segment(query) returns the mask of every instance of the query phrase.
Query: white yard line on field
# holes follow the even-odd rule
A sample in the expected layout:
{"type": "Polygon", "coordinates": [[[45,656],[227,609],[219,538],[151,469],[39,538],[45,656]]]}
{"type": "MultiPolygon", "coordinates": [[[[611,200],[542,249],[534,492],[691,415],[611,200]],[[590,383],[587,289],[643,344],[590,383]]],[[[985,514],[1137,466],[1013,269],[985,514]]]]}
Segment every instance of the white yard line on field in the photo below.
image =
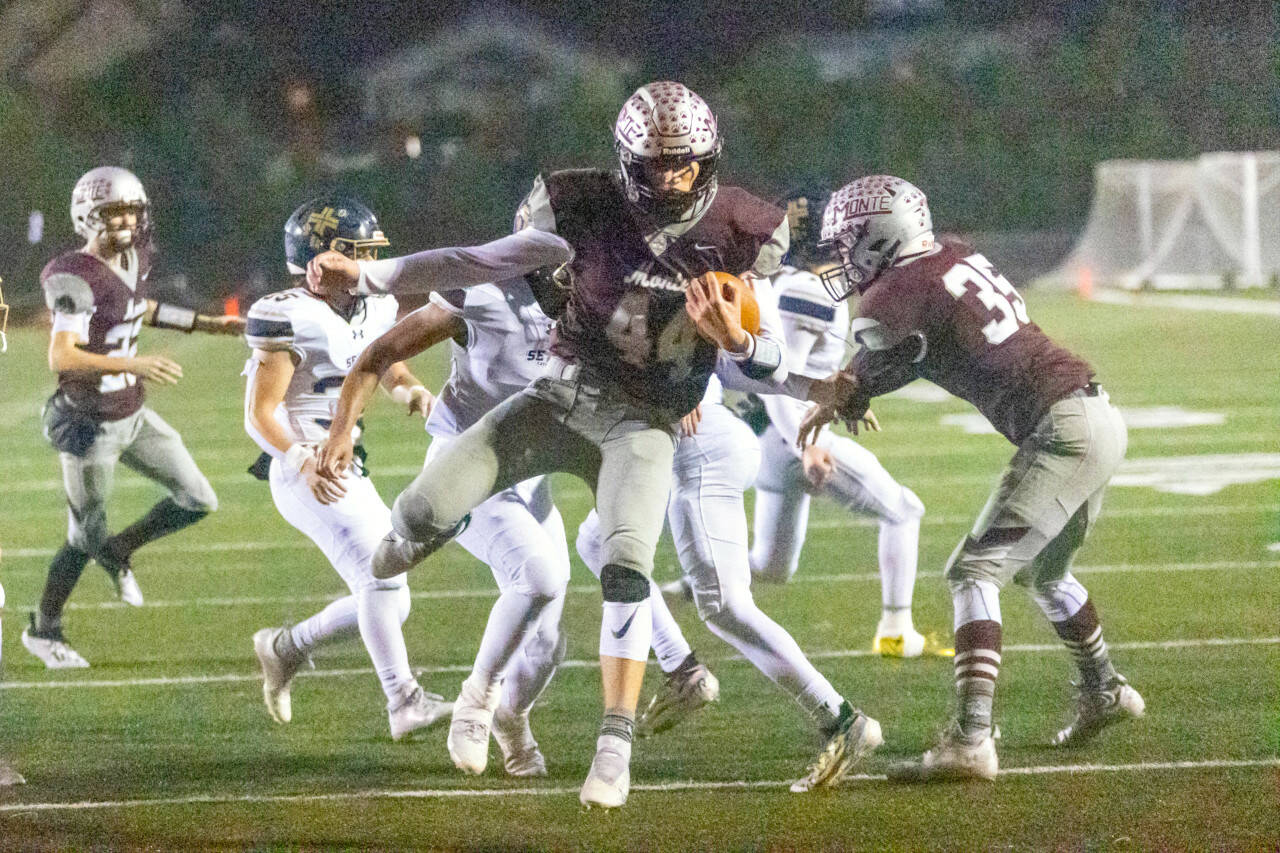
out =
{"type": "MultiPolygon", "coordinates": [[[[97,680],[14,681],[0,682],[0,690],[149,687],[185,686],[261,681],[261,676],[256,673],[225,673],[216,675],[162,676],[129,679],[97,680]]],[[[1280,645],[1280,636],[1262,637],[1182,639],[1109,643],[1109,648],[1124,650],[1152,649],[1173,651],[1190,648],[1280,645]]],[[[373,672],[368,667],[325,670],[303,670],[297,675],[301,678],[325,678],[367,676],[373,672]]],[[[878,654],[866,649],[842,649],[812,652],[807,655],[812,659],[835,659],[873,657],[878,654]]],[[[1067,652],[1061,644],[1016,644],[1004,646],[1004,652],[1042,653],[1067,652]]],[[[449,674],[471,671],[470,663],[432,667],[414,667],[419,675],[449,674]]],[[[564,668],[592,669],[600,666],[597,659],[566,660],[560,666],[564,668]]],[[[746,659],[736,655],[723,660],[741,662],[746,659]]]]}
{"type": "MultiPolygon", "coordinates": [[[[1244,504],[1190,504],[1183,506],[1165,506],[1106,508],[1102,518],[1152,518],[1190,516],[1213,516],[1262,513],[1280,514],[1280,504],[1268,503],[1248,503],[1244,504]]],[[[272,541],[204,542],[161,542],[147,547],[146,553],[152,554],[177,552],[186,554],[193,553],[246,552],[287,549],[314,549],[313,542],[292,536],[288,539],[272,541]]],[[[823,518],[810,521],[809,528],[816,530],[841,529],[851,527],[872,527],[878,525],[878,520],[869,517],[845,516],[832,518],[823,518]]],[[[4,548],[3,557],[12,560],[45,559],[53,556],[58,549],[51,547],[34,547],[30,548],[4,548]]],[[[926,526],[972,525],[975,515],[926,515],[921,522],[926,526]]]]}
{"type": "MultiPolygon", "coordinates": [[[[579,793],[579,787],[537,787],[497,789],[374,789],[359,791],[299,794],[200,794],[182,797],[124,800],[12,803],[0,805],[0,814],[66,811],[113,810],[149,807],[208,805],[257,805],[353,801],[376,799],[488,799],[508,797],[553,796],[568,797],[579,793]]],[[[1259,759],[1218,759],[1104,764],[1050,765],[1004,768],[998,772],[1005,777],[1110,773],[1142,773],[1183,771],[1245,769],[1280,767],[1280,758],[1259,759]]],[[[785,789],[793,780],[756,780],[701,781],[689,780],[649,784],[632,784],[631,792],[662,793],[738,790],[785,789]]],[[[885,781],[883,774],[855,774],[848,777],[849,782],[885,781]]]]}

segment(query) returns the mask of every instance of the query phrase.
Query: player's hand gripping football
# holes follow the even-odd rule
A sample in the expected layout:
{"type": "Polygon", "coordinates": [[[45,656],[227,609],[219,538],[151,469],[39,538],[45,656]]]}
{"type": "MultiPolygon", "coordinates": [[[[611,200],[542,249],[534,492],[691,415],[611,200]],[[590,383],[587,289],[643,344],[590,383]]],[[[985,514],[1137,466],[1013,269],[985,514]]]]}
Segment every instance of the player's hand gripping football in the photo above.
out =
{"type": "Polygon", "coordinates": [[[734,353],[745,353],[751,345],[751,337],[741,324],[741,307],[736,289],[719,287],[710,272],[691,280],[686,289],[686,311],[701,335],[722,349],[734,353]]]}
{"type": "Polygon", "coordinates": [[[308,288],[318,295],[325,296],[338,293],[351,291],[359,283],[360,271],[357,262],[339,252],[330,250],[318,254],[307,263],[306,278],[308,288]]]}

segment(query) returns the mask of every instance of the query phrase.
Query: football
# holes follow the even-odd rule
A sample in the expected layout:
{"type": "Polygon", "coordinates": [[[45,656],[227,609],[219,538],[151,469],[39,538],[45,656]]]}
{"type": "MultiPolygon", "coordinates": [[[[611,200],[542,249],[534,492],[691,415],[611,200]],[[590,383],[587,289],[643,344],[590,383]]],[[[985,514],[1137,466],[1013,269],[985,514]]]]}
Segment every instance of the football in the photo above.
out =
{"type": "Polygon", "coordinates": [[[747,332],[753,335],[758,334],[760,330],[760,308],[751,285],[737,276],[726,272],[715,271],[709,273],[715,283],[722,288],[723,297],[728,300],[733,299],[733,291],[737,291],[737,300],[740,307],[740,323],[747,332]]]}

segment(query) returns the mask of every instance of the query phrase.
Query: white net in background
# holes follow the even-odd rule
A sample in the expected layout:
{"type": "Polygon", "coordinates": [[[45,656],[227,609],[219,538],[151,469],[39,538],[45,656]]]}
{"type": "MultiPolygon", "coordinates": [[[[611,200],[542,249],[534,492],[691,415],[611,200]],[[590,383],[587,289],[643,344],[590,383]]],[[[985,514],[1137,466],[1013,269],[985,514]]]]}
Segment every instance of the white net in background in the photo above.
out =
{"type": "Polygon", "coordinates": [[[1041,283],[1087,289],[1093,286],[1132,289],[1210,289],[1269,286],[1280,273],[1280,152],[1213,152],[1189,161],[1104,161],[1095,167],[1095,192],[1090,217],[1076,247],[1058,269],[1041,279],[1041,283]]]}

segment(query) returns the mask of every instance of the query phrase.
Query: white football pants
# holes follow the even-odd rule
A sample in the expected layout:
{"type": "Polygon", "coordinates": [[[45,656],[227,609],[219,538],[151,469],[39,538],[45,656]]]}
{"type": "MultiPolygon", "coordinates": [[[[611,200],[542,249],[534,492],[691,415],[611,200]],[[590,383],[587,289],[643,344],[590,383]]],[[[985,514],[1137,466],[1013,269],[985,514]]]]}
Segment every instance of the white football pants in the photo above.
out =
{"type": "Polygon", "coordinates": [[[352,592],[292,628],[294,643],[304,652],[322,642],[359,633],[373,663],[390,708],[398,706],[417,683],[411,671],[401,627],[410,610],[410,595],[405,575],[383,580],[372,577],[371,559],[382,538],[391,530],[390,511],[369,478],[349,473],[342,481],[347,493],[334,504],[321,504],[313,495],[303,476],[286,470],[278,458],[271,461],[269,480],[274,502],[283,518],[317,544],[352,592]]]}
{"type": "Polygon", "coordinates": [[[870,451],[846,437],[828,436],[821,445],[833,456],[834,470],[820,490],[815,490],[804,474],[799,450],[771,425],[760,438],[762,462],[757,482],[751,569],[761,580],[784,582],[794,575],[806,536],[811,497],[815,493],[828,497],[850,512],[879,519],[878,558],[882,589],[882,609],[887,612],[902,611],[909,616],[917,571],[919,531],[925,506],[913,492],[896,481],[870,451]]]}
{"type": "MultiPolygon", "coordinates": [[[[570,562],[562,518],[552,499],[549,478],[540,475],[497,493],[472,510],[470,522],[455,541],[490,568],[501,594],[490,613],[470,678],[474,687],[487,696],[503,681],[502,705],[520,714],[528,710],[551,678],[565,654],[565,642],[559,626],[570,575],[570,562]]],[[[434,436],[428,448],[427,464],[453,440],[452,436],[434,436]]]]}
{"type": "MultiPolygon", "coordinates": [[[[711,632],[732,646],[800,704],[821,726],[836,715],[843,698],[813,666],[788,632],[758,609],[752,598],[744,492],[755,479],[760,459],[757,442],[750,429],[723,406],[703,404],[697,435],[680,437],[676,450],[667,519],[683,571],[692,589],[699,614],[711,632]]],[[[601,567],[591,562],[600,549],[591,547],[593,516],[589,516],[579,533],[579,553],[597,574],[601,567]]],[[[661,624],[654,619],[654,647],[674,641],[660,635],[675,628],[673,620],[661,624]]]]}

